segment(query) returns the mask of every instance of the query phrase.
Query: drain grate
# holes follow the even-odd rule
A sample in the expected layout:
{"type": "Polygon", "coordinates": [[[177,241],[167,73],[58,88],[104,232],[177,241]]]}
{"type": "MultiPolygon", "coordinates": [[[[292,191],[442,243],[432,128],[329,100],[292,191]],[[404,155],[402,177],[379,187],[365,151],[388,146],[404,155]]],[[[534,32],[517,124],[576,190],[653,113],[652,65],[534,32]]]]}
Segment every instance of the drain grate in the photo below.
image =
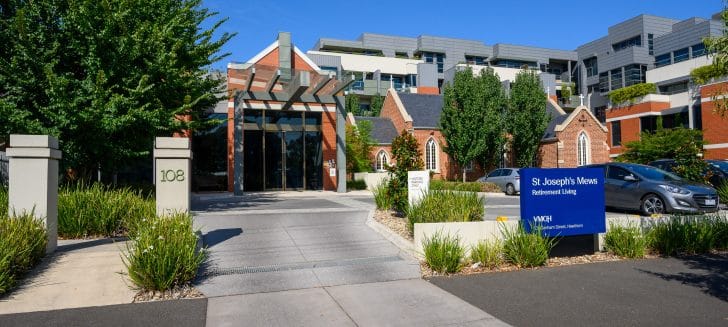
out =
{"type": "Polygon", "coordinates": [[[245,267],[232,267],[228,268],[210,267],[205,271],[204,275],[211,276],[237,275],[270,272],[286,271],[317,268],[334,267],[362,265],[400,261],[404,260],[398,256],[389,256],[385,257],[377,257],[337,260],[332,260],[296,263],[276,265],[245,267]]]}

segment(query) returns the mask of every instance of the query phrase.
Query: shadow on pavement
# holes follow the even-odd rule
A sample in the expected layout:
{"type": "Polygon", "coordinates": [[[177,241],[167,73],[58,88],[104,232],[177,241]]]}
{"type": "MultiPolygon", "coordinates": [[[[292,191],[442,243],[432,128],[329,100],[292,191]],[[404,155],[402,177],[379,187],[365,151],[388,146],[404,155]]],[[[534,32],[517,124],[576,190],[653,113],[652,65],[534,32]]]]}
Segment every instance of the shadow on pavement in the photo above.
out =
{"type": "Polygon", "coordinates": [[[594,237],[591,235],[578,235],[576,236],[567,236],[558,238],[558,242],[550,252],[548,257],[556,257],[577,256],[594,254],[594,237]]]}
{"type": "Polygon", "coordinates": [[[242,234],[243,230],[240,228],[227,228],[225,229],[219,229],[211,231],[203,235],[203,241],[205,245],[209,248],[213,247],[216,245],[234,237],[242,234]]]}
{"type": "Polygon", "coordinates": [[[272,194],[261,193],[259,194],[253,193],[240,196],[228,196],[228,195],[203,199],[197,199],[193,200],[192,207],[193,212],[194,211],[221,212],[229,210],[246,209],[258,207],[282,201],[283,200],[272,194]]]}
{"type": "Polygon", "coordinates": [[[713,254],[679,257],[675,258],[686,264],[692,271],[699,270],[699,272],[679,272],[674,274],[661,272],[652,271],[644,269],[637,269],[638,271],[655,276],[667,281],[675,281],[701,289],[703,293],[710,295],[728,303],[728,253],[724,254],[713,254]]]}
{"type": "Polygon", "coordinates": [[[57,248],[56,253],[65,252],[89,248],[101,245],[107,244],[111,244],[119,242],[126,242],[128,239],[128,237],[118,237],[114,238],[108,238],[89,240],[81,240],[77,242],[70,243],[59,245],[57,248]]]}

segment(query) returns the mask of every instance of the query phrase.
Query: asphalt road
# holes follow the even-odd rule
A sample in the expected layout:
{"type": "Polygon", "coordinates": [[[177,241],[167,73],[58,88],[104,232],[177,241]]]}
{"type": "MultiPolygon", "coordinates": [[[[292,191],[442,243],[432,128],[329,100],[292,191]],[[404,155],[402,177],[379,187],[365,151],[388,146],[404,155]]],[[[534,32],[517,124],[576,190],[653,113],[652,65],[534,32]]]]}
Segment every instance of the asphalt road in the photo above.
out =
{"type": "Polygon", "coordinates": [[[465,276],[432,278],[430,282],[495,316],[505,322],[517,326],[728,326],[728,254],[588,264],[500,273],[491,273],[465,276]]]}
{"type": "Polygon", "coordinates": [[[202,298],[200,299],[164,301],[94,307],[14,314],[0,315],[0,326],[6,327],[21,326],[100,326],[110,327],[117,326],[123,327],[128,326],[168,326],[172,327],[197,326],[205,326],[208,299],[202,298]]]}
{"type": "MultiPolygon", "coordinates": [[[[496,220],[497,217],[504,216],[512,220],[516,220],[520,219],[520,195],[510,196],[506,196],[500,193],[494,194],[484,193],[485,201],[485,220],[496,220]]],[[[610,209],[609,211],[605,211],[607,217],[622,217],[630,215],[639,215],[639,212],[633,212],[621,211],[610,209]]]]}

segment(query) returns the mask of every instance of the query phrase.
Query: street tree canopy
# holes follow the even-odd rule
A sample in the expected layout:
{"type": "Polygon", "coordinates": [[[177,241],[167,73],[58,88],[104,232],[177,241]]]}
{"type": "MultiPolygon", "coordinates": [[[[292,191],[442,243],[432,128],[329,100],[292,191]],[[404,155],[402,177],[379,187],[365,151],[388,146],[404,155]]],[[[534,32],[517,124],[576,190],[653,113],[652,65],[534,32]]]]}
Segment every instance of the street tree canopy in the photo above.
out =
{"type": "Polygon", "coordinates": [[[519,167],[530,167],[534,165],[540,142],[547,128],[550,118],[546,111],[547,98],[539,77],[536,72],[529,70],[521,70],[516,76],[511,92],[508,119],[508,131],[511,137],[511,147],[515,155],[515,164],[519,167]]]}
{"type": "Polygon", "coordinates": [[[12,133],[48,134],[58,137],[63,151],[63,165],[86,175],[100,165],[107,170],[117,169],[127,160],[149,154],[155,136],[170,136],[173,132],[200,127],[200,115],[224,96],[223,75],[209,74],[210,65],[228,55],[220,53],[220,49],[233,35],[213,36],[224,20],[215,20],[216,14],[202,7],[201,0],[58,0],[36,1],[6,0],[0,2],[0,133],[4,137],[12,133]],[[215,21],[210,29],[203,29],[200,24],[207,20],[215,21]],[[189,114],[190,123],[177,118],[189,114]]]}

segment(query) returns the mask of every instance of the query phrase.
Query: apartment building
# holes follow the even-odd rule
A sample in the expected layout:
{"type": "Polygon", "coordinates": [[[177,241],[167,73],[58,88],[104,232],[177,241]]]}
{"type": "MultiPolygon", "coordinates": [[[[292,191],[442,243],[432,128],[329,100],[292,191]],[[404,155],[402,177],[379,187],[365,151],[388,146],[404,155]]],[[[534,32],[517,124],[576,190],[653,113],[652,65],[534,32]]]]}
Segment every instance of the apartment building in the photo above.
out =
{"type": "Polygon", "coordinates": [[[346,76],[354,76],[355,80],[349,91],[361,95],[362,106],[367,107],[369,97],[376,94],[384,95],[390,87],[402,92],[424,94],[439,94],[443,85],[451,78],[456,67],[468,65],[484,67],[488,66],[500,68],[505,72],[510,70],[517,71],[523,67],[527,67],[551,76],[544,79],[553,81],[546,88],[553,97],[557,96],[562,82],[571,82],[576,76],[577,53],[573,51],[561,50],[506,44],[487,45],[479,41],[421,35],[417,37],[405,37],[365,33],[353,41],[321,38],[307,55],[322,68],[346,76]]]}

